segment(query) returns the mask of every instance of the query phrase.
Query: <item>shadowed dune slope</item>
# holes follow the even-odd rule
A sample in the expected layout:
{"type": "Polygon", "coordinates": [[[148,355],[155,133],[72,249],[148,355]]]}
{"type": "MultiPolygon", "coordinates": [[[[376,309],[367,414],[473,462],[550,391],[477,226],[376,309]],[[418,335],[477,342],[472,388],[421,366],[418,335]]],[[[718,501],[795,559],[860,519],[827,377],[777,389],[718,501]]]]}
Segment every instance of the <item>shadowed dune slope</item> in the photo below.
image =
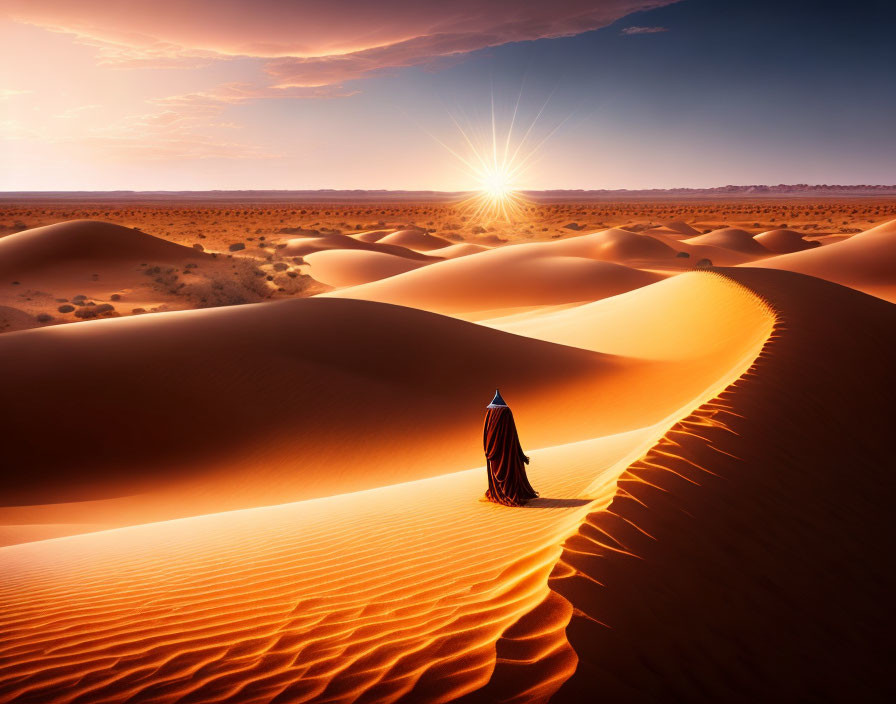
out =
{"type": "Polygon", "coordinates": [[[457,259],[449,260],[385,280],[326,294],[328,296],[363,299],[399,304],[447,314],[538,305],[548,305],[600,299],[647,285],[661,279],[661,275],[637,270],[618,264],[577,256],[565,256],[556,247],[558,243],[539,243],[508,246],[457,259]]]}
{"type": "Polygon", "coordinates": [[[305,255],[305,261],[310,267],[308,273],[316,280],[334,287],[354,286],[386,278],[424,266],[427,262],[375,251],[340,249],[324,250],[305,255]]]}
{"type": "Polygon", "coordinates": [[[20,277],[37,270],[66,266],[99,266],[124,262],[172,262],[205,258],[209,256],[183,246],[149,235],[138,230],[104,222],[87,220],[74,220],[23,231],[0,238],[0,277],[20,277]]]}
{"type": "Polygon", "coordinates": [[[771,252],[777,254],[789,253],[817,247],[822,243],[815,241],[808,241],[803,239],[802,233],[787,229],[778,229],[760,233],[753,238],[771,252]]]}
{"type": "MultiPolygon", "coordinates": [[[[680,423],[619,479],[617,495],[607,511],[593,512],[567,542],[549,585],[575,611],[566,633],[579,661],[575,672],[551,701],[756,701],[770,698],[794,701],[887,701],[895,694],[891,668],[883,649],[895,625],[891,603],[896,584],[889,560],[894,548],[893,499],[892,399],[896,396],[896,369],[886,351],[896,346],[896,306],[834,284],[784,271],[728,270],[725,275],[763,295],[777,313],[776,331],[748,375],[680,423]]],[[[498,702],[514,690],[511,661],[492,678],[505,684],[498,702]]]]}
{"type": "MultiPolygon", "coordinates": [[[[664,305],[667,317],[680,313],[679,304],[693,294],[705,315],[680,321],[681,336],[712,338],[719,320],[731,315],[740,323],[710,360],[693,359],[706,376],[685,375],[675,361],[654,365],[662,373],[648,381],[654,393],[636,400],[628,431],[531,451],[530,477],[543,496],[516,510],[479,500],[486,485],[483,468],[349,494],[0,548],[0,633],[0,699],[10,702],[147,701],[158,702],[448,702],[484,687],[487,701],[502,701],[515,692],[521,701],[545,701],[575,670],[576,658],[563,633],[573,613],[569,604],[548,590],[547,579],[564,542],[591,509],[608,504],[620,473],[658,441],[672,424],[737,379],[754,360],[771,330],[772,317],[757,298],[722,277],[690,273],[659,297],[645,296],[645,306],[664,305]],[[491,673],[505,671],[510,661],[518,665],[511,687],[493,692],[491,673]],[[657,418],[657,396],[677,388],[679,403],[657,418]]],[[[576,390],[568,389],[536,419],[539,425],[559,416],[570,423],[576,390]]],[[[626,393],[591,399],[604,416],[625,415],[626,393]]],[[[457,385],[463,374],[409,342],[415,353],[457,385]]],[[[442,411],[416,407],[418,425],[445,423],[442,411]]],[[[565,362],[541,343],[531,341],[540,362],[552,366],[565,362]]],[[[534,409],[522,410],[513,404],[528,450],[532,436],[526,420],[534,409]]],[[[638,396],[635,384],[652,370],[647,366],[627,380],[628,395],[638,396]]],[[[456,336],[469,326],[438,317],[456,336]]],[[[628,345],[650,337],[636,330],[628,345]]],[[[414,311],[416,325],[431,317],[414,311]]],[[[682,350],[671,344],[667,351],[676,358],[682,350]]],[[[500,352],[525,354],[516,346],[500,352]]]]}
{"type": "Polygon", "coordinates": [[[678,234],[690,237],[701,234],[694,227],[682,221],[673,221],[663,226],[667,229],[678,234]]]}
{"type": "Polygon", "coordinates": [[[806,274],[845,285],[891,301],[896,301],[896,219],[833,244],[771,258],[749,265],[758,267],[787,270],[806,274]]]}
{"type": "Polygon", "coordinates": [[[417,310],[362,301],[307,299],[99,321],[5,334],[0,339],[0,404],[17,410],[6,419],[0,523],[19,524],[20,504],[30,504],[28,522],[124,524],[352,491],[477,466],[481,460],[481,414],[496,386],[501,388],[521,415],[520,426],[532,448],[587,438],[593,427],[617,433],[643,403],[625,392],[651,365],[533,340],[417,310]],[[620,415],[606,419],[594,399],[621,398],[620,415]],[[78,501],[62,508],[33,505],[78,501]],[[122,496],[122,506],[98,501],[122,496]]]}
{"type": "Polygon", "coordinates": [[[698,236],[689,238],[683,241],[691,245],[708,245],[731,250],[755,256],[767,256],[771,253],[747,231],[736,228],[724,228],[698,236]]]}

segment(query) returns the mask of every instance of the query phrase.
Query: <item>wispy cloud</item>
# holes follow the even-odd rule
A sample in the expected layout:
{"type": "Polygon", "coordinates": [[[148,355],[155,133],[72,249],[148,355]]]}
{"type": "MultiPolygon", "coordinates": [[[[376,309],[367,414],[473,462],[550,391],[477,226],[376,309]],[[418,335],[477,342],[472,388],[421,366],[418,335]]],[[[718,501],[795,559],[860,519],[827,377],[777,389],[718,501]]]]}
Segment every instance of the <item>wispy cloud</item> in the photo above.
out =
{"type": "Polygon", "coordinates": [[[660,26],[631,26],[625,28],[620,31],[620,34],[625,35],[636,35],[660,33],[668,31],[668,28],[660,26]]]}
{"type": "Polygon", "coordinates": [[[0,88],[0,100],[5,100],[19,96],[26,95],[33,92],[30,90],[10,89],[4,88],[0,88]]]}

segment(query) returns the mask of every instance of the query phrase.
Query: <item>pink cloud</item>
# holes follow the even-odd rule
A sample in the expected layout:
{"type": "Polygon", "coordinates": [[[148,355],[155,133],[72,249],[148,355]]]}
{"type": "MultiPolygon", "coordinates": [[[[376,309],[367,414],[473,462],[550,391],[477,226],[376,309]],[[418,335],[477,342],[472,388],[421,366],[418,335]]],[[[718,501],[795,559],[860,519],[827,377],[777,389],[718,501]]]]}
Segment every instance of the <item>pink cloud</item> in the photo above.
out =
{"type": "Polygon", "coordinates": [[[75,36],[98,47],[100,60],[107,65],[164,67],[193,66],[218,58],[247,56],[272,59],[267,69],[282,86],[315,87],[359,78],[379,69],[425,64],[434,59],[453,56],[504,43],[573,35],[603,27],[633,12],[670,4],[676,0],[494,0],[340,0],[131,0],[1,0],[11,18],[75,36]]]}

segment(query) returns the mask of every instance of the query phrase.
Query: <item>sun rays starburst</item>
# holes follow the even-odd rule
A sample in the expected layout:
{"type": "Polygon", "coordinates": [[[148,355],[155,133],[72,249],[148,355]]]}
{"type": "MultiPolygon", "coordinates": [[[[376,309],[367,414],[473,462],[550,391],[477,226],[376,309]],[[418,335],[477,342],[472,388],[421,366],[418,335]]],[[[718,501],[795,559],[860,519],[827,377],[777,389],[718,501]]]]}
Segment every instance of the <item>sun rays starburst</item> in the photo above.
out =
{"type": "Polygon", "coordinates": [[[525,210],[530,202],[525,195],[522,184],[545,142],[561,125],[556,126],[547,134],[536,140],[536,126],[548,105],[549,97],[524,128],[520,127],[520,106],[523,93],[521,89],[508,120],[501,120],[496,113],[494,95],[492,96],[490,120],[476,122],[463,121],[456,115],[448,114],[460,136],[460,148],[454,148],[436,138],[458,161],[465,175],[474,187],[470,188],[468,196],[458,204],[459,211],[463,212],[469,222],[486,224],[497,221],[515,222],[523,219],[525,210]]]}

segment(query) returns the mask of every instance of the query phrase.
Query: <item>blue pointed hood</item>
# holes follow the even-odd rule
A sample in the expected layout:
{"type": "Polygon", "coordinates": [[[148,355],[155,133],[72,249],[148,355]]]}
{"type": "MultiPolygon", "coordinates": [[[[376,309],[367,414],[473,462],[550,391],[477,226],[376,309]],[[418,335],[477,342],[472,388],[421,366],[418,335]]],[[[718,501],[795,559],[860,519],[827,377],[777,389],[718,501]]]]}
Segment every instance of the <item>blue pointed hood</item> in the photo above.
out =
{"type": "Polygon", "coordinates": [[[494,398],[488,406],[488,408],[507,407],[507,405],[500,393],[499,390],[496,389],[494,398]]]}

